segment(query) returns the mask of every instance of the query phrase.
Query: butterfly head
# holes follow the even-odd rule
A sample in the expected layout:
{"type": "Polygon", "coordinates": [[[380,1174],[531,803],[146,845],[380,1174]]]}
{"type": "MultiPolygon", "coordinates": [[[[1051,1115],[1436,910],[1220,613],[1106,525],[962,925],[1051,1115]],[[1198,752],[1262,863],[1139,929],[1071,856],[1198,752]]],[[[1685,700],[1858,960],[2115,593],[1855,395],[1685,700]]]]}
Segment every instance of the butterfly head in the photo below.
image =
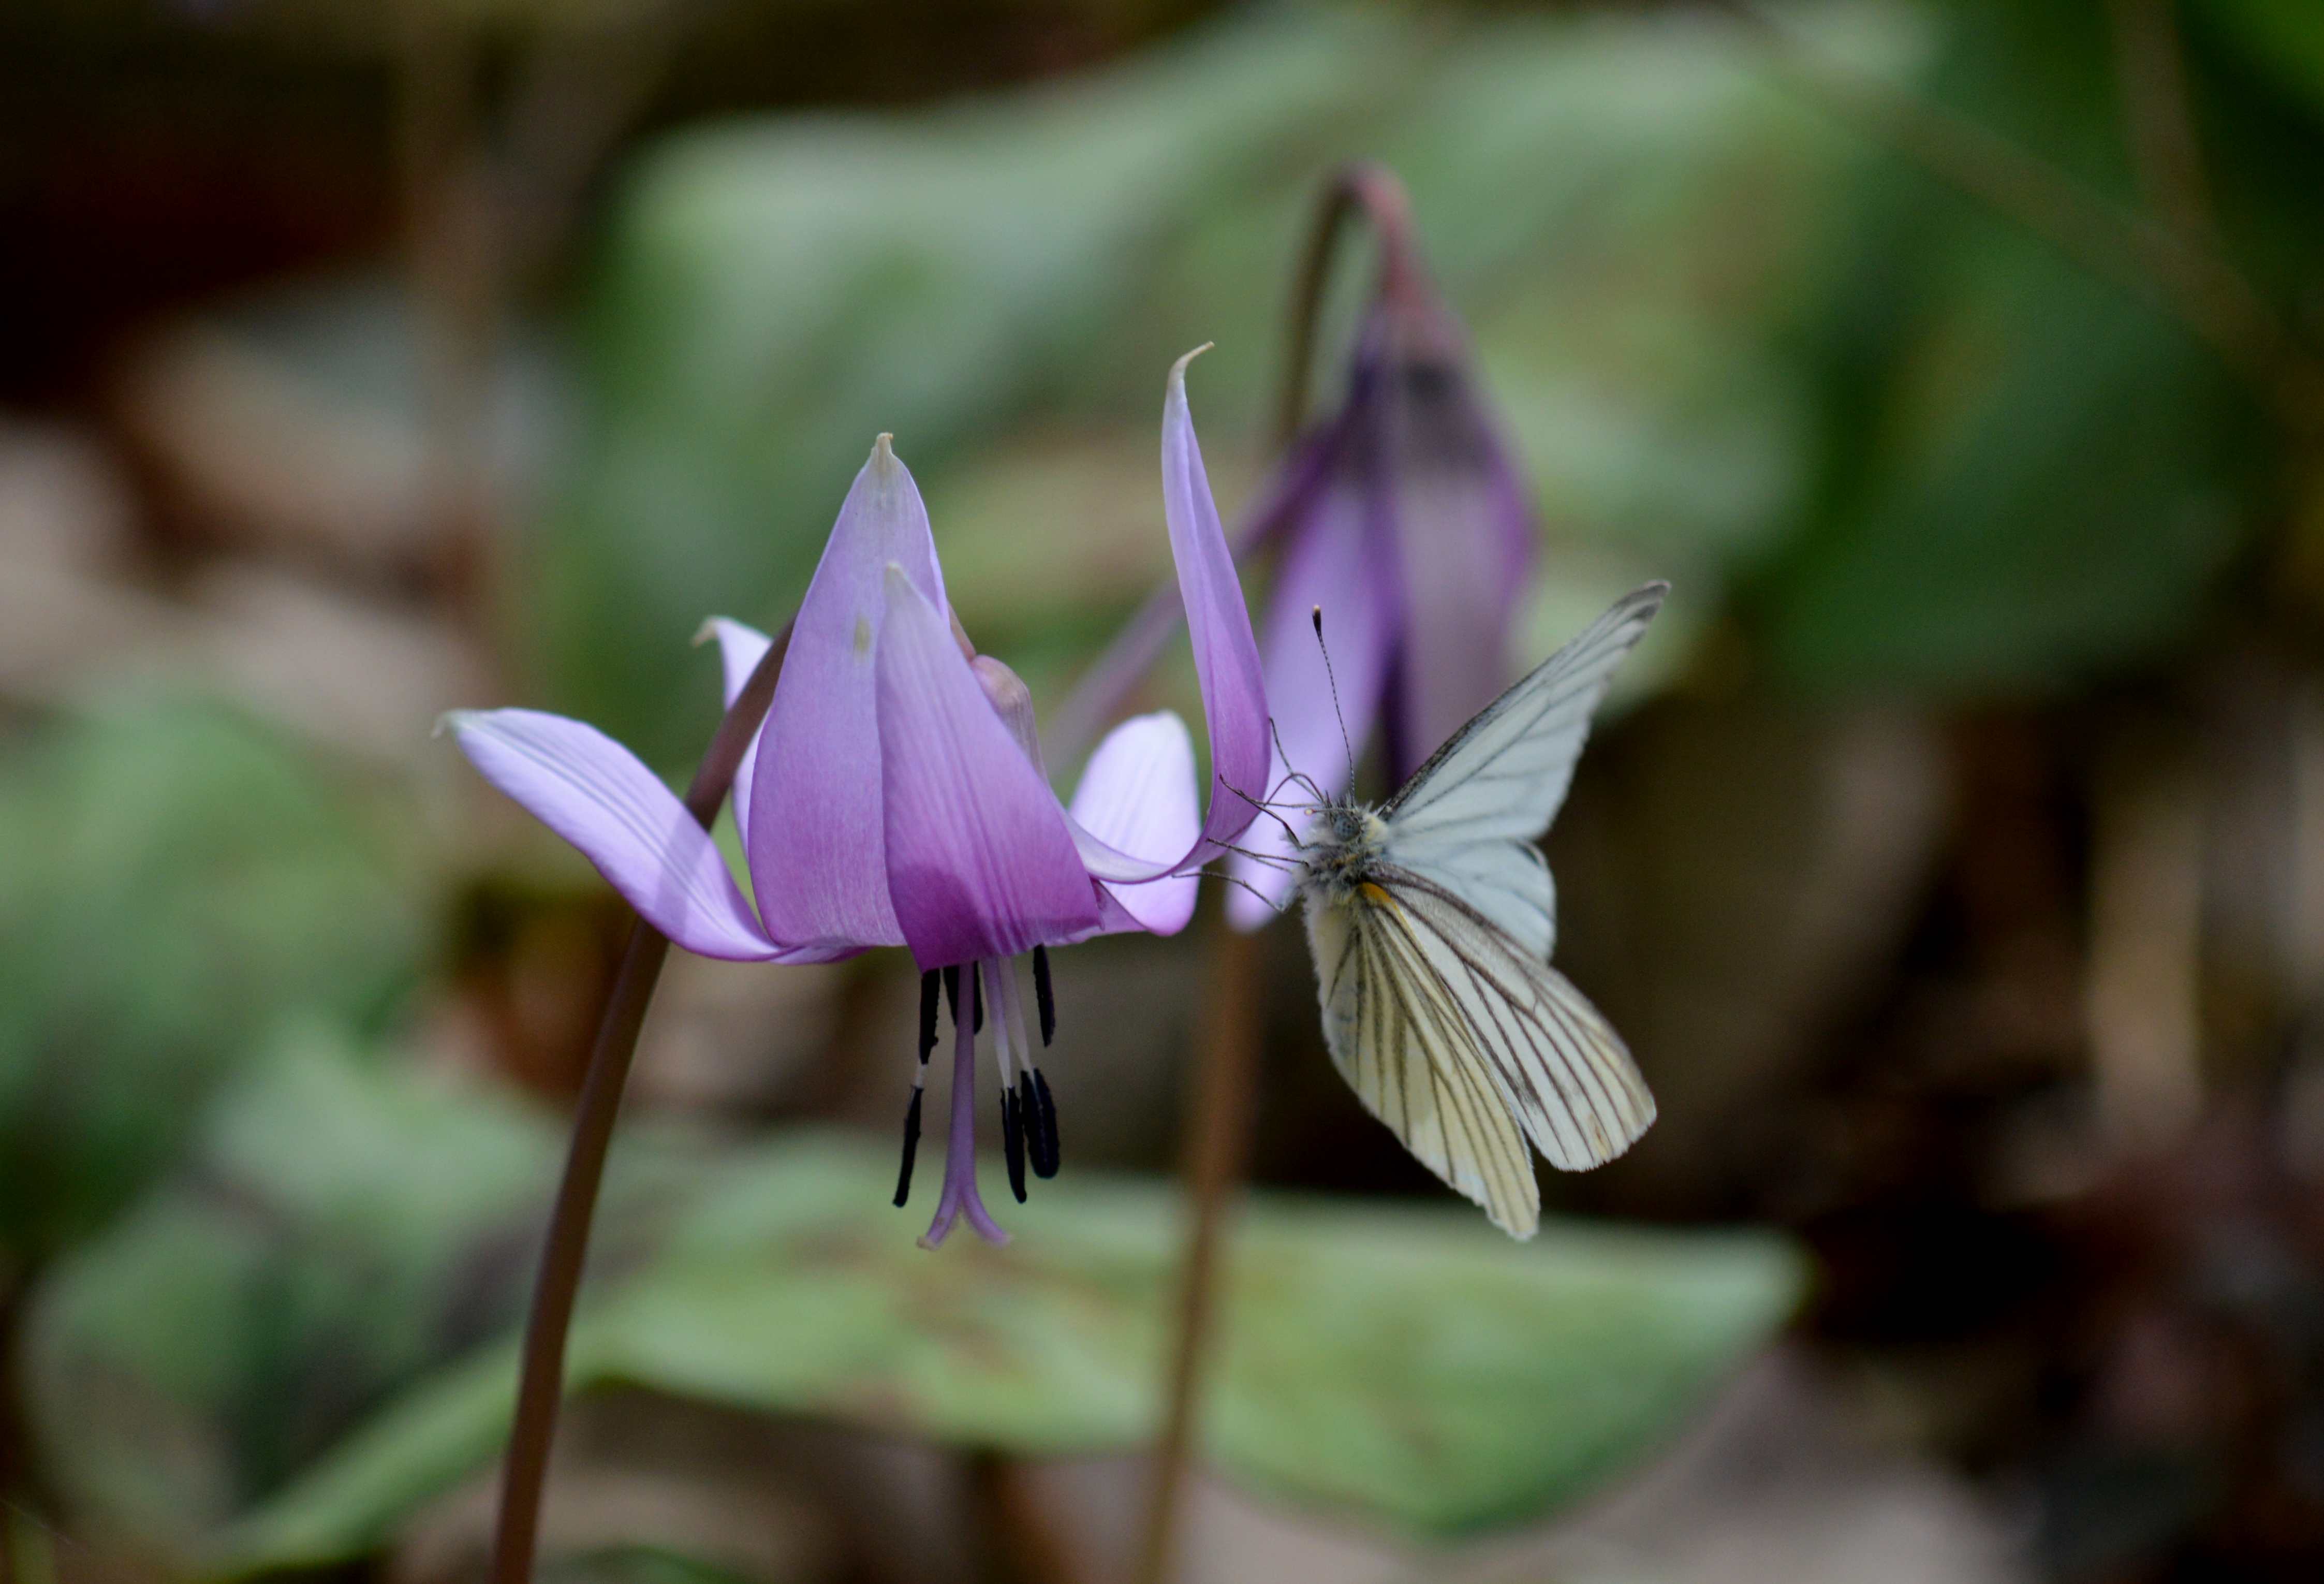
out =
{"type": "Polygon", "coordinates": [[[1329,901],[1341,901],[1364,880],[1386,843],[1387,824],[1370,806],[1343,797],[1318,806],[1314,821],[1300,848],[1303,886],[1329,901]]]}

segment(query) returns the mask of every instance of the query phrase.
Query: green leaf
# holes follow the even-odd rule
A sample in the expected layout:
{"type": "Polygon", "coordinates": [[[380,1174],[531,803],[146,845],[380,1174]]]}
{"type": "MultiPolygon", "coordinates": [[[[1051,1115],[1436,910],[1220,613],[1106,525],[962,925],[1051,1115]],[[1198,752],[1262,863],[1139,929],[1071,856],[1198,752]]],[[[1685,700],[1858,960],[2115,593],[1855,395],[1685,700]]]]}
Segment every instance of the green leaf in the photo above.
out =
{"type": "Polygon", "coordinates": [[[2038,243],[1939,203],[1928,223],[1904,222],[1868,252],[1856,289],[1879,303],[1841,321],[1866,341],[1834,360],[1832,424],[1820,501],[1757,590],[1763,631],[1792,675],[1825,686],[1900,686],[1952,696],[2060,687],[2145,659],[2189,631],[2249,528],[2253,444],[2265,429],[2212,355],[2178,325],[2112,285],[2077,272],[2038,243]],[[1853,387],[1858,399],[1852,411],[1836,398],[1853,387]]]}
{"type": "Polygon", "coordinates": [[[2235,44],[2254,66],[2305,101],[2311,113],[2324,116],[2324,10],[2310,0],[2200,0],[2192,9],[2212,30],[2235,44]]]}
{"type": "Polygon", "coordinates": [[[200,1130],[189,1177],[147,1202],[40,1290],[28,1347],[30,1407],[60,1486],[107,1523],[184,1556],[198,1551],[207,1533],[289,1478],[400,1387],[453,1351],[502,1333],[518,1314],[537,1215],[557,1153],[552,1127],[503,1099],[450,1090],[352,1059],[324,1035],[303,1035],[226,1092],[200,1130]]]}
{"type": "Polygon", "coordinates": [[[31,1259],[87,1232],[138,1193],[175,1151],[206,1093],[282,1018],[302,1012],[342,1022],[379,1017],[416,974],[422,932],[394,841],[364,805],[287,743],[234,714],[196,702],[158,701],[113,708],[31,733],[0,760],[0,1248],[31,1259]]]}
{"type": "MultiPolygon", "coordinates": [[[[491,1460],[504,1436],[512,1389],[512,1313],[549,1165],[541,1123],[499,1102],[306,1052],[232,1099],[207,1134],[201,1172],[53,1275],[28,1321],[32,1419],[49,1474],[79,1507],[206,1571],[238,1573],[347,1558],[384,1544],[414,1510],[491,1460]],[[280,1420],[300,1432],[295,1460],[252,1433],[280,1420]]],[[[1227,1287],[1226,1339],[1208,1415],[1208,1456],[1226,1477],[1286,1500],[1350,1511],[1422,1535],[1454,1533],[1537,1515],[1595,1487],[1665,1439],[1784,1318],[1800,1289],[1799,1257],[1773,1236],[1649,1232],[1552,1224],[1533,1245],[1512,1244],[1465,1207],[1366,1205],[1259,1194],[1241,1218],[1227,1287]]],[[[567,1367],[575,1386],[620,1383],[1022,1456],[1129,1450],[1153,1435],[1177,1254],[1177,1199],[1168,1184],[1075,1172],[1005,1214],[1016,1240],[998,1250],[961,1236],[933,1255],[916,1247],[920,1211],[890,1208],[890,1150],[848,1135],[798,1133],[723,1156],[632,1136],[621,1148],[567,1367]]]]}
{"type": "MultiPolygon", "coordinates": [[[[1102,643],[1102,620],[1132,605],[1163,564],[1154,445],[1161,373],[1186,347],[1212,340],[1193,398],[1230,516],[1259,476],[1240,437],[1269,406],[1293,264],[1324,172],[1341,159],[1381,156],[1407,176],[1426,250],[1457,306],[1472,317],[1487,373],[1562,545],[1610,545],[1662,572],[1720,574],[1793,520],[1813,439],[1813,392],[1781,338],[1826,259],[1821,242],[1849,189],[1851,141],[1772,87],[1720,19],[1520,19],[1482,25],[1322,7],[1257,12],[1087,77],[930,113],[795,116],[697,130],[661,143],[630,174],[589,298],[584,370],[593,427],[539,539],[528,614],[558,700],[662,763],[681,760],[708,731],[714,702],[687,665],[683,639],[714,609],[769,624],[802,592],[849,478],[882,429],[928,489],[940,548],[964,529],[964,614],[980,642],[1059,674],[1102,643]]],[[[1855,23],[1858,54],[1909,55],[1919,30],[1876,16],[1855,23]]]]}
{"type": "MultiPolygon", "coordinates": [[[[2267,487],[2269,428],[2218,357],[2174,318],[2159,286],[2143,288],[1883,150],[1867,163],[1845,226],[1832,236],[1821,293],[1802,306],[1797,349],[1819,414],[1794,530],[1765,557],[1741,591],[1749,623],[1788,677],[1824,689],[1907,689],[1942,700],[2050,692],[2148,663],[2194,631],[2258,517],[2255,497],[2267,487]]],[[[2114,39],[2104,8],[1974,1],[1943,10],[1942,46],[1923,68],[1886,80],[2004,137],[2126,210],[2135,191],[2122,132],[2114,39]]]]}

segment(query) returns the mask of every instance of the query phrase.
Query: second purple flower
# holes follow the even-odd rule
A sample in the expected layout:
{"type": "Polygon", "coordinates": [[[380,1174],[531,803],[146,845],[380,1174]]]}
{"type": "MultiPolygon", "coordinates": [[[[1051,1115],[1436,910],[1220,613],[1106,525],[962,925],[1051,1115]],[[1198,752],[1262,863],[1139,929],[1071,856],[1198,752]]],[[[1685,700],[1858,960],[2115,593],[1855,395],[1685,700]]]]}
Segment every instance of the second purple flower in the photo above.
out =
{"type": "MultiPolygon", "coordinates": [[[[1251,545],[1278,543],[1281,556],[1261,628],[1269,705],[1282,739],[1271,781],[1297,770],[1327,798],[1343,790],[1376,729],[1381,735],[1390,785],[1401,784],[1432,747],[1446,740],[1511,681],[1510,631],[1533,568],[1536,535],[1530,497],[1478,387],[1463,329],[1436,293],[1420,260],[1403,189],[1381,168],[1357,167],[1342,176],[1342,190],[1370,221],[1380,247],[1377,288],[1356,336],[1342,407],[1303,435],[1282,462],[1250,532],[1251,545]],[[1313,622],[1320,609],[1337,699],[1313,622]]],[[[1289,883],[1277,857],[1290,849],[1285,831],[1269,821],[1250,833],[1256,856],[1239,859],[1232,871],[1246,885],[1229,898],[1230,916],[1242,928],[1266,922],[1289,883]]]]}

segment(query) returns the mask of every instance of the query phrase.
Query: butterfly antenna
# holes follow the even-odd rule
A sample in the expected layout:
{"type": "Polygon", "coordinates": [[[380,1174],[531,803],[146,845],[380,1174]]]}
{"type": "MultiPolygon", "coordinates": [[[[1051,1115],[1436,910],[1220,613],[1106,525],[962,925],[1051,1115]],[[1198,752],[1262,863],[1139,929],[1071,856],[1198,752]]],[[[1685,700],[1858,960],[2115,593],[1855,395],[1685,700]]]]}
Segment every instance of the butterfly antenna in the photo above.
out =
{"type": "Polygon", "coordinates": [[[1355,769],[1351,741],[1336,687],[1336,680],[1323,636],[1322,610],[1320,603],[1312,608],[1312,622],[1327,675],[1327,680],[1346,757],[1348,776],[1347,784],[1352,789],[1355,780],[1355,769]]]}

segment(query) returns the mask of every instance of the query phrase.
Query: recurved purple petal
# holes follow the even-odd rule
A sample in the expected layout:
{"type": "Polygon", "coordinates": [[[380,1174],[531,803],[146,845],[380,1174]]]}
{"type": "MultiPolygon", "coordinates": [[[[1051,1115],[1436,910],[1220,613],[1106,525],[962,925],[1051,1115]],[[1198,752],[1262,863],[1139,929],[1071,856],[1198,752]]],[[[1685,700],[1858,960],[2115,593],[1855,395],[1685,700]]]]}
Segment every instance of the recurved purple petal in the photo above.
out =
{"type": "Polygon", "coordinates": [[[585,723],[528,709],[448,714],[443,723],[484,778],[581,851],[643,917],[681,946],[706,956],[755,962],[788,955],[761,928],[708,834],[669,788],[629,751],[585,723]]]}
{"type": "Polygon", "coordinates": [[[898,944],[905,939],[890,899],[885,847],[875,661],[888,604],[883,584],[890,565],[941,614],[946,605],[925,506],[915,484],[883,434],[848,494],[801,607],[756,759],[748,850],[753,884],[770,934],[788,944],[898,944]]]}
{"type": "Polygon", "coordinates": [[[1363,753],[1377,717],[1393,640],[1394,610],[1378,567],[1366,554],[1365,502],[1351,481],[1340,479],[1318,493],[1308,518],[1294,534],[1270,597],[1263,647],[1268,705],[1278,742],[1267,795],[1284,806],[1280,818],[1260,818],[1242,835],[1229,870],[1240,882],[1227,902],[1230,922],[1245,930],[1267,922],[1293,883],[1288,863],[1294,831],[1305,833],[1307,804],[1342,793],[1350,784],[1351,757],[1363,753]],[[1316,611],[1323,612],[1321,642],[1315,628],[1316,611]],[[1286,779],[1295,771],[1313,786],[1286,779]]]}
{"type": "Polygon", "coordinates": [[[893,567],[885,576],[887,608],[876,654],[876,719],[884,773],[881,805],[892,907],[902,937],[923,969],[986,958],[1007,958],[1038,944],[1082,939],[1100,926],[1099,900],[1056,797],[991,705],[943,616],[902,567],[893,567]]]}
{"type": "MultiPolygon", "coordinates": [[[[1051,756],[1065,762],[1078,758],[1103,723],[1113,718],[1158,660],[1185,617],[1185,603],[1176,581],[1158,586],[1053,714],[1049,741],[1051,756]]],[[[1268,550],[1305,515],[1310,495],[1336,458],[1327,435],[1316,435],[1299,446],[1286,465],[1276,472],[1230,535],[1230,548],[1240,564],[1268,550]]]]}
{"type": "Polygon", "coordinates": [[[1269,757],[1267,704],[1255,638],[1196,440],[1185,386],[1185,372],[1192,352],[1175,364],[1168,378],[1162,437],[1165,512],[1194,656],[1211,749],[1213,775],[1201,842],[1187,859],[1197,863],[1249,825],[1255,814],[1250,799],[1261,796],[1269,757]]]}
{"type": "Polygon", "coordinates": [[[1069,807],[1077,850],[1092,874],[1133,883],[1109,882],[1105,889],[1136,926],[1157,934],[1171,935],[1186,926],[1195,904],[1199,876],[1191,871],[1140,879],[1154,869],[1176,863],[1194,844],[1201,832],[1193,744],[1184,722],[1173,712],[1164,711],[1128,720],[1108,735],[1094,751],[1069,807]]]}
{"type": "Polygon", "coordinates": [[[706,621],[695,642],[715,638],[721,649],[723,702],[730,708],[772,643],[769,635],[733,619],[713,616],[706,621]]]}
{"type": "MultiPolygon", "coordinates": [[[[706,622],[695,642],[714,636],[720,647],[723,674],[723,703],[730,709],[773,641],[769,636],[743,623],[722,617],[712,617],[706,622]]],[[[749,841],[751,801],[760,744],[765,732],[763,720],[738,764],[731,795],[731,803],[746,853],[749,841]]]]}

